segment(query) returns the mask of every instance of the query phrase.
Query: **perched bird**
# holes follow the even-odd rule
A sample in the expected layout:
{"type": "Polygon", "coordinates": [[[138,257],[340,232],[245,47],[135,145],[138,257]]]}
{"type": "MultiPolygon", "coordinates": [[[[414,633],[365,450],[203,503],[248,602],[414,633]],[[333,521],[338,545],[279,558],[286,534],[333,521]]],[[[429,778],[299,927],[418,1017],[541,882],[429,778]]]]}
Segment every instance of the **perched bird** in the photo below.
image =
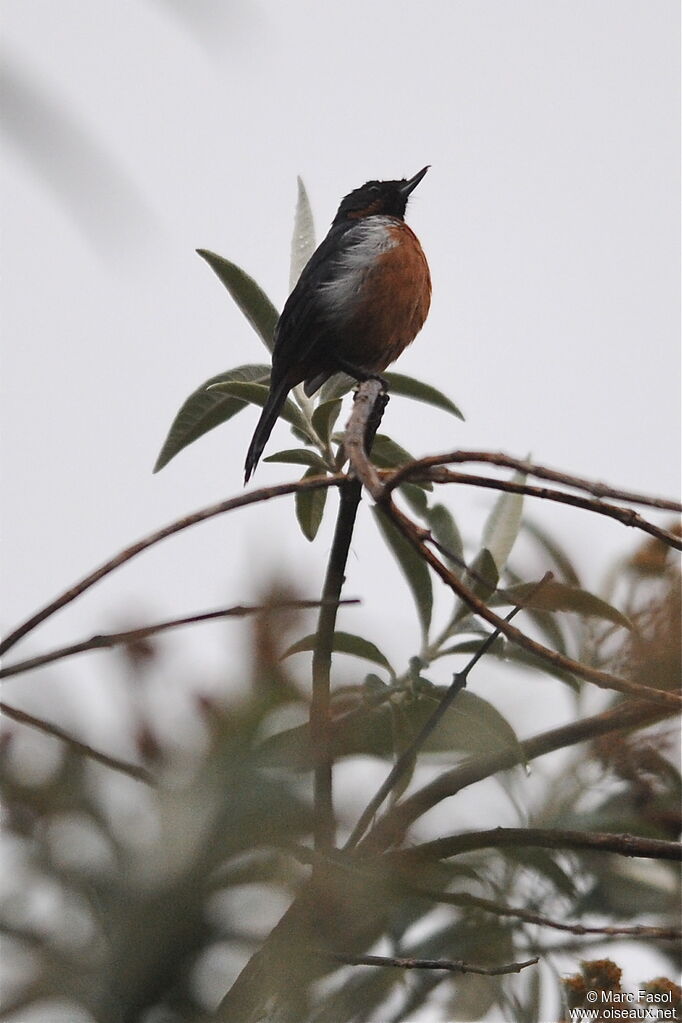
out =
{"type": "Polygon", "coordinates": [[[404,221],[408,198],[427,172],[428,166],[408,180],[370,181],[344,197],[328,233],[303,270],[284,307],[275,329],[270,391],[245,458],[245,483],[255,468],[289,391],[303,381],[305,394],[310,396],[333,374],[343,371],[361,381],[378,375],[389,366],[414,339],[424,323],[430,306],[431,286],[429,267],[418,239],[404,221]]]}

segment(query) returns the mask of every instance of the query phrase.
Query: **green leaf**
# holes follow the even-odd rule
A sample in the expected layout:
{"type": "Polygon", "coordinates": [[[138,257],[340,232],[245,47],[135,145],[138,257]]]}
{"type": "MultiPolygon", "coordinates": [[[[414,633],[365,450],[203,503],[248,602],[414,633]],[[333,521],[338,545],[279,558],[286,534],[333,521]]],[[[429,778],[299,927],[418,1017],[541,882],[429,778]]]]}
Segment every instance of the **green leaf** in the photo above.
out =
{"type": "Polygon", "coordinates": [[[321,404],[333,399],[341,398],[352,390],[355,386],[357,382],[354,378],[344,373],[339,373],[333,375],[321,388],[319,392],[319,399],[321,404]]]}
{"type": "MultiPolygon", "coordinates": [[[[266,404],[269,394],[269,386],[258,383],[242,382],[218,382],[210,386],[210,392],[224,394],[237,398],[241,401],[250,403],[262,407],[266,404]]],[[[291,425],[305,437],[309,439],[307,421],[295,404],[287,397],[279,416],[291,425]]]]}
{"type": "Polygon", "coordinates": [[[504,605],[516,604],[546,611],[567,611],[590,617],[597,617],[632,630],[632,622],[623,614],[607,602],[585,590],[554,580],[549,580],[533,594],[533,590],[538,586],[538,582],[522,583],[509,587],[498,593],[492,603],[504,605]]]}
{"type": "Polygon", "coordinates": [[[461,411],[449,398],[436,388],[407,375],[391,372],[383,373],[391,394],[406,396],[448,412],[464,422],[464,417],[461,411]]]}
{"type": "Polygon", "coordinates": [[[432,535],[453,556],[450,557],[442,552],[447,561],[455,568],[459,570],[457,574],[461,574],[464,558],[463,544],[459,530],[454,519],[448,509],[443,504],[436,504],[428,512],[427,519],[432,535]]]}
{"type": "MultiPolygon", "coordinates": [[[[568,646],[564,630],[565,621],[560,622],[551,611],[535,609],[527,606],[524,611],[524,615],[537,626],[541,634],[552,648],[563,654],[568,654],[568,646]]],[[[522,582],[521,578],[507,565],[505,576],[507,583],[507,588],[522,582]]]]}
{"type": "MultiPolygon", "coordinates": [[[[298,522],[305,537],[310,541],[314,540],[322,520],[327,496],[327,487],[296,492],[295,499],[296,514],[298,522]]],[[[316,467],[312,467],[305,472],[302,479],[321,475],[316,467]]]]}
{"type": "Polygon", "coordinates": [[[308,449],[288,449],[276,453],[263,459],[266,462],[305,465],[316,468],[318,474],[327,472],[327,467],[322,458],[315,452],[308,449]]]}
{"type": "Polygon", "coordinates": [[[329,401],[321,402],[315,409],[312,416],[312,424],[315,431],[324,444],[328,444],[335,424],[338,418],[342,405],[342,399],[334,399],[329,401]]]}
{"type": "Polygon", "coordinates": [[[235,302],[270,351],[272,351],[275,326],[279,318],[278,312],[268,297],[253,278],[235,264],[208,250],[198,248],[197,253],[207,262],[227,289],[235,302]]]}
{"type": "Polygon", "coordinates": [[[432,615],[433,597],[431,577],[426,563],[402,535],[379,507],[375,506],[372,510],[384,538],[402,570],[415,601],[424,637],[427,637],[432,615]]]}
{"type": "MultiPolygon", "coordinates": [[[[390,698],[377,705],[366,704],[333,719],[331,729],[333,759],[364,754],[390,759],[396,752],[396,726],[399,731],[399,748],[404,749],[419,732],[446,691],[446,687],[432,687],[429,692],[416,695],[410,690],[396,691],[390,698]]],[[[521,748],[515,733],[509,724],[490,703],[466,691],[460,693],[424,746],[423,753],[435,755],[458,753],[480,755],[503,749],[513,749],[521,759],[521,748]]],[[[315,764],[308,723],[279,733],[264,742],[261,750],[270,765],[285,765],[308,770],[315,764]]],[[[315,636],[309,636],[295,644],[284,655],[313,648],[315,636]]]]}
{"type": "Polygon", "coordinates": [[[427,497],[422,487],[412,483],[401,483],[398,489],[415,513],[419,515],[423,518],[427,518],[429,510],[427,497]]]}
{"type": "MultiPolygon", "coordinates": [[[[497,567],[498,577],[502,574],[515,541],[520,529],[522,516],[524,496],[521,494],[501,492],[485,524],[482,540],[482,546],[488,549],[497,567]]],[[[516,472],[512,478],[513,482],[521,483],[525,482],[525,476],[516,472]]]]}
{"type": "MultiPolygon", "coordinates": [[[[335,631],[333,638],[332,649],[336,652],[343,653],[362,658],[387,669],[392,676],[395,674],[393,667],[385,656],[374,643],[360,636],[343,631],[335,631]]],[[[316,639],[316,634],[310,634],[291,645],[281,657],[287,657],[295,653],[314,650],[316,639]]]]}
{"type": "MultiPolygon", "coordinates": [[[[515,749],[522,761],[521,749],[516,733],[508,722],[495,708],[491,703],[471,692],[465,690],[460,692],[425,745],[425,750],[433,752],[443,752],[456,751],[480,755],[505,749],[515,749]]],[[[442,697],[446,691],[446,687],[437,687],[435,695],[442,697]]]]}
{"type": "MultiPolygon", "coordinates": [[[[467,571],[462,574],[462,580],[473,593],[477,597],[487,603],[489,599],[496,589],[499,578],[496,564],[487,548],[483,548],[470,565],[467,571]]],[[[467,618],[471,612],[468,605],[463,601],[458,601],[448,629],[448,636],[457,631],[457,626],[467,618]]]]}
{"type": "Polygon", "coordinates": [[[294,226],[291,245],[290,272],[289,287],[291,292],[295,286],[303,269],[315,250],[315,231],[312,211],[305,186],[300,176],[297,178],[298,192],[294,226]]]}
{"type": "Polygon", "coordinates": [[[208,389],[214,384],[227,382],[264,381],[269,380],[270,366],[257,364],[255,365],[244,365],[213,377],[206,381],[187,398],[176,415],[154,467],[153,472],[157,472],[162,468],[185,447],[210,430],[228,420],[246,407],[245,401],[208,389]]]}

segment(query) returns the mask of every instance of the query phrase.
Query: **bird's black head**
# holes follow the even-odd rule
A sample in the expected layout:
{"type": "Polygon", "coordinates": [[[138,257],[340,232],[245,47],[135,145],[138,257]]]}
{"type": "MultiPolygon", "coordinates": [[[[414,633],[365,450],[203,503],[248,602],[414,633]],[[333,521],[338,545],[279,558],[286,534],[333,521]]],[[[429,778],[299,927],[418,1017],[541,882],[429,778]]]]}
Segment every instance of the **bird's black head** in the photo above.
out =
{"type": "Polygon", "coordinates": [[[409,196],[425,175],[429,167],[427,166],[410,179],[387,181],[370,181],[348,194],[342,201],[333,222],[334,226],[376,215],[385,215],[403,218],[409,196]]]}

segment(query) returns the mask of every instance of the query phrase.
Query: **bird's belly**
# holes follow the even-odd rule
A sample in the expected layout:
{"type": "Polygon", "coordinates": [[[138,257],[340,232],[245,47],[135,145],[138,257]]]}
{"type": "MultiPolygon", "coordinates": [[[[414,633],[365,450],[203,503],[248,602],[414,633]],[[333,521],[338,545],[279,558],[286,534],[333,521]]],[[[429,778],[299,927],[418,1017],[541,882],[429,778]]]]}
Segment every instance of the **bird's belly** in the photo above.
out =
{"type": "Polygon", "coordinates": [[[410,237],[405,242],[385,251],[364,274],[358,288],[356,301],[349,306],[343,323],[339,323],[336,340],[339,354],[347,361],[367,370],[380,372],[390,365],[415,338],[425,321],[430,306],[431,286],[427,263],[417,239],[404,224],[402,229],[409,232],[410,237]]]}

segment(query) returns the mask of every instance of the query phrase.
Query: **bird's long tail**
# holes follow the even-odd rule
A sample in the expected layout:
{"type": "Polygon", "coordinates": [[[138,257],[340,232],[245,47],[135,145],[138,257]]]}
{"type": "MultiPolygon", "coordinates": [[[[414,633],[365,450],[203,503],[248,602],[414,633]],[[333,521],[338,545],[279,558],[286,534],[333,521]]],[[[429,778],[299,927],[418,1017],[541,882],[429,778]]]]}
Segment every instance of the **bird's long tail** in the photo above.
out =
{"type": "Polygon", "coordinates": [[[286,377],[278,383],[271,385],[271,389],[252,438],[247,454],[245,464],[245,485],[256,467],[272,430],[286,399],[289,391],[293,385],[289,378],[286,377]]]}

